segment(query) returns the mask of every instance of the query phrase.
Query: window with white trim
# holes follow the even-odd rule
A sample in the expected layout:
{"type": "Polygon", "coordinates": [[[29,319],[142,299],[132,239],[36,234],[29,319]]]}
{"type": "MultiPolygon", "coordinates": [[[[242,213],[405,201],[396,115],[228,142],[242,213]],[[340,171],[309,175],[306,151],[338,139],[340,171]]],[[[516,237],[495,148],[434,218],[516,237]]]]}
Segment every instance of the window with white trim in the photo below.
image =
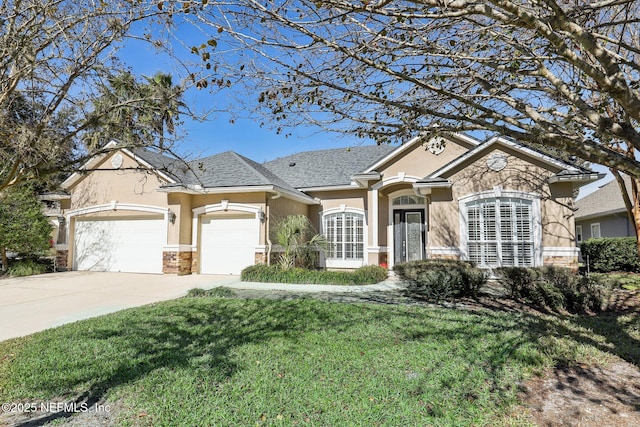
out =
{"type": "Polygon", "coordinates": [[[392,206],[418,205],[425,205],[425,197],[414,195],[403,195],[393,199],[392,206]]]}
{"type": "Polygon", "coordinates": [[[487,198],[466,203],[467,215],[467,240],[469,260],[474,262],[481,267],[518,266],[534,266],[533,208],[530,200],[515,198],[487,198]]]}
{"type": "Polygon", "coordinates": [[[591,238],[601,238],[601,234],[600,223],[594,223],[590,225],[591,233],[591,238]]]}
{"type": "Polygon", "coordinates": [[[328,243],[328,248],[326,254],[326,259],[339,260],[362,260],[364,257],[364,215],[359,213],[345,212],[325,215],[323,219],[323,230],[328,243]]]}
{"type": "Polygon", "coordinates": [[[583,236],[582,225],[576,225],[576,239],[577,243],[581,243],[583,240],[583,236]]]}

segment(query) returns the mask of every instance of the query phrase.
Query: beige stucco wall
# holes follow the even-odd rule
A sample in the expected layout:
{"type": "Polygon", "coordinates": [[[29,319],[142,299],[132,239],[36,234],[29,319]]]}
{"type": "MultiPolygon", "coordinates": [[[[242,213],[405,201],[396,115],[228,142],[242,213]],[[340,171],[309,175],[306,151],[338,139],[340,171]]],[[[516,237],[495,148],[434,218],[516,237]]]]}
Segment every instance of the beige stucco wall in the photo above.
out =
{"type": "Polygon", "coordinates": [[[300,202],[282,197],[275,199],[269,199],[267,202],[267,215],[269,231],[268,231],[272,241],[275,245],[275,230],[279,222],[289,215],[304,215],[308,217],[309,213],[309,206],[300,202]]]}
{"type": "Polygon", "coordinates": [[[167,194],[155,191],[163,182],[153,173],[142,170],[135,170],[140,166],[123,152],[115,152],[106,157],[89,172],[78,182],[69,189],[71,193],[71,202],[69,208],[74,209],[98,205],[107,204],[114,200],[120,203],[128,203],[154,206],[159,207],[167,207],[167,194]],[[117,153],[121,153],[123,160],[122,166],[116,170],[111,164],[111,159],[117,153]]]}
{"type": "Polygon", "coordinates": [[[525,160],[517,156],[511,150],[501,149],[488,152],[455,170],[447,177],[452,183],[452,189],[434,190],[431,196],[430,213],[430,225],[428,237],[429,247],[447,247],[458,246],[460,241],[460,215],[458,201],[461,197],[485,191],[489,191],[498,186],[504,191],[518,191],[537,194],[541,196],[542,245],[546,247],[572,247],[574,238],[573,205],[571,184],[560,184],[548,185],[547,179],[558,171],[544,167],[534,159],[525,160]],[[508,164],[503,170],[498,172],[490,170],[487,166],[486,161],[490,155],[497,151],[507,156],[508,164]]]}
{"type": "Polygon", "coordinates": [[[353,190],[345,190],[330,192],[325,191],[319,192],[311,192],[307,193],[312,197],[315,197],[321,200],[321,205],[311,205],[309,208],[309,216],[316,229],[320,230],[321,212],[331,209],[338,208],[342,205],[344,205],[349,208],[368,210],[368,198],[366,189],[355,189],[353,190]]]}
{"type": "Polygon", "coordinates": [[[408,149],[398,157],[394,157],[392,160],[377,170],[382,173],[383,178],[387,178],[396,176],[400,173],[404,173],[408,176],[413,176],[422,178],[433,172],[457,158],[469,150],[469,146],[453,140],[449,140],[446,144],[443,152],[437,155],[430,152],[426,147],[426,141],[422,144],[416,143],[414,147],[408,149]]]}
{"type": "Polygon", "coordinates": [[[192,244],[192,195],[180,193],[168,194],[168,202],[170,210],[176,215],[175,224],[169,224],[168,239],[168,245],[174,245],[178,244],[183,245],[188,245],[192,244]]]}

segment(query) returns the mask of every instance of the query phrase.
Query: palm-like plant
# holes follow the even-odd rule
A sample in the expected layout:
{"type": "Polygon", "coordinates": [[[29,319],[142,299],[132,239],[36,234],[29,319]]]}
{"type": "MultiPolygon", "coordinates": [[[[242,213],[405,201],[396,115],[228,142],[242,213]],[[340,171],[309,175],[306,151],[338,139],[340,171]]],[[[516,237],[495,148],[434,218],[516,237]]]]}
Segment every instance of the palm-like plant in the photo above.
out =
{"type": "Polygon", "coordinates": [[[94,112],[86,133],[85,138],[90,148],[95,148],[100,146],[110,139],[116,139],[122,142],[137,145],[150,145],[155,143],[161,149],[166,148],[166,135],[175,133],[178,122],[179,114],[189,112],[186,105],[182,100],[184,90],[181,86],[173,84],[172,76],[168,74],[158,73],[151,77],[145,77],[146,82],[140,82],[129,72],[107,77],[107,83],[100,88],[100,95],[93,100],[94,112]]]}
{"type": "Polygon", "coordinates": [[[176,120],[180,112],[186,108],[186,104],[182,101],[183,89],[173,84],[172,76],[170,74],[158,73],[151,77],[145,77],[147,81],[146,88],[148,92],[148,99],[147,103],[149,115],[149,123],[154,132],[159,137],[159,146],[161,149],[165,148],[165,133],[174,134],[176,129],[176,120]]]}
{"type": "Polygon", "coordinates": [[[278,263],[282,268],[287,268],[300,267],[311,268],[315,266],[319,251],[325,250],[327,246],[327,239],[322,235],[317,233],[309,219],[303,215],[292,215],[284,218],[276,225],[275,229],[276,241],[285,250],[280,255],[278,263]]]}

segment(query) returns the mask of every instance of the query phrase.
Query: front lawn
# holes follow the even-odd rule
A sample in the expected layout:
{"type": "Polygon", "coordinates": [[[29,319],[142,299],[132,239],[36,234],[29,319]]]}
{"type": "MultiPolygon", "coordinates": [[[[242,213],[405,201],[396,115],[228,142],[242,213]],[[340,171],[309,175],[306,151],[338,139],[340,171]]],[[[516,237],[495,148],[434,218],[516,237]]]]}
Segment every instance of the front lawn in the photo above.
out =
{"type": "Polygon", "coordinates": [[[509,415],[517,401],[518,386],[523,379],[556,364],[606,362],[614,353],[637,363],[638,324],[636,319],[606,330],[618,338],[605,337],[594,320],[581,323],[578,319],[487,311],[472,312],[438,308],[330,303],[307,299],[288,301],[247,300],[211,297],[186,298],[130,310],[65,326],[23,338],[0,343],[0,403],[61,398],[70,400],[83,395],[92,401],[119,402],[119,425],[188,426],[201,425],[324,425],[442,426],[514,424],[509,415]]]}
{"type": "Polygon", "coordinates": [[[621,272],[617,273],[591,273],[592,276],[600,278],[604,280],[608,280],[614,283],[623,289],[632,291],[636,290],[640,290],[640,274],[636,273],[630,273],[621,272]]]}

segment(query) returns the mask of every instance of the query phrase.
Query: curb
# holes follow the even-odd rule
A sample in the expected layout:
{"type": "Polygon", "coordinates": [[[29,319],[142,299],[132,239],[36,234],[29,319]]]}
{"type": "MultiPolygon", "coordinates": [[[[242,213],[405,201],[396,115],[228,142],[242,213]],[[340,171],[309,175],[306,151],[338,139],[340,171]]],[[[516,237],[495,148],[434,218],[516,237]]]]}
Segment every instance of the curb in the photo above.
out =
{"type": "Polygon", "coordinates": [[[242,282],[238,276],[232,278],[220,280],[200,287],[207,289],[211,289],[219,287],[225,287],[235,289],[264,290],[270,290],[300,292],[308,292],[312,293],[319,292],[342,293],[355,293],[392,291],[403,289],[404,285],[395,278],[390,278],[380,283],[368,285],[356,285],[352,286],[336,285],[302,284],[271,283],[257,282],[242,282]]]}

